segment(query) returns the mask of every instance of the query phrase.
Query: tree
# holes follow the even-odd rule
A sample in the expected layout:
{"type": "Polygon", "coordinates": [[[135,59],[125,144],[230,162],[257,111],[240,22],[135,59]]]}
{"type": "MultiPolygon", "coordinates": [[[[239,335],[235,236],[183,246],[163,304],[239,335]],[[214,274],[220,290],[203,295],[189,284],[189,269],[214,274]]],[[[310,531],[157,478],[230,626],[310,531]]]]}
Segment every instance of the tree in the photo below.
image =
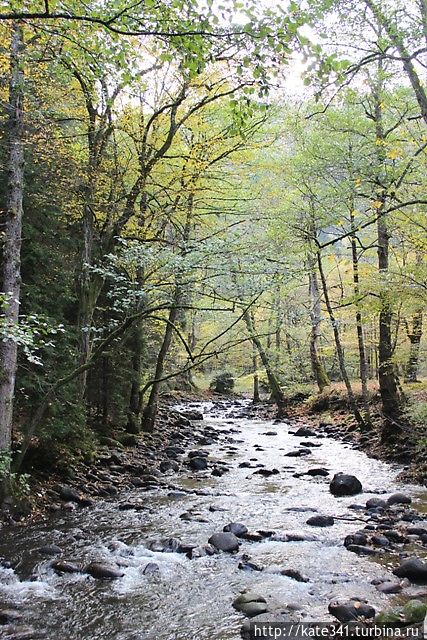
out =
{"type": "MultiPolygon", "coordinates": [[[[2,289],[5,293],[3,323],[9,327],[11,334],[19,321],[19,313],[21,280],[20,259],[23,207],[24,171],[24,83],[22,63],[22,52],[24,44],[22,27],[17,23],[13,23],[11,32],[10,55],[10,69],[8,111],[8,177],[6,191],[6,206],[4,214],[4,234],[2,264],[2,289]]],[[[18,353],[16,340],[13,336],[2,340],[0,344],[0,452],[6,462],[6,470],[11,447],[15,386],[18,353]]],[[[3,490],[8,491],[4,484],[3,490]]]]}

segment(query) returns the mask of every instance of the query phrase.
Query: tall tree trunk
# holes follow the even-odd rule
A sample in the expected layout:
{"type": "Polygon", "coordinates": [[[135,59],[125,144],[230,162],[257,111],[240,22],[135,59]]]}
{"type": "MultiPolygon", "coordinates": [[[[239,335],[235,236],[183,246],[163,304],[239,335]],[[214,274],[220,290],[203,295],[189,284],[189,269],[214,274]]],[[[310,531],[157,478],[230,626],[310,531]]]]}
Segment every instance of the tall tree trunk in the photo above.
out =
{"type": "Polygon", "coordinates": [[[132,352],[131,362],[132,376],[130,392],[128,418],[127,425],[127,431],[136,434],[140,432],[141,426],[142,397],[141,390],[142,366],[142,359],[144,347],[144,341],[142,331],[142,323],[138,321],[132,329],[132,333],[130,341],[132,352]]]}
{"type": "MultiPolygon", "coordinates": [[[[91,329],[97,301],[103,287],[103,278],[97,274],[93,274],[95,242],[94,211],[97,173],[100,161],[98,150],[99,145],[97,141],[100,133],[97,129],[98,113],[88,94],[86,94],[86,106],[88,117],[88,124],[87,137],[88,153],[82,217],[82,239],[80,272],[78,278],[78,319],[79,341],[79,364],[83,365],[90,359],[91,351],[92,333],[91,329]]],[[[88,371],[82,373],[80,381],[80,392],[82,399],[86,392],[88,371]]]]}
{"type": "Polygon", "coordinates": [[[356,312],[355,317],[357,334],[359,358],[359,365],[362,393],[362,401],[364,413],[364,423],[366,427],[371,428],[371,419],[369,403],[368,382],[368,377],[369,373],[368,364],[366,353],[363,329],[363,321],[360,306],[360,290],[359,267],[356,239],[356,228],[354,216],[354,208],[352,205],[350,209],[351,237],[350,235],[352,253],[353,287],[355,299],[356,312]]]}
{"type": "MultiPolygon", "coordinates": [[[[4,323],[13,332],[17,329],[19,318],[21,275],[20,266],[24,179],[23,105],[24,101],[23,73],[20,61],[20,56],[23,45],[23,35],[21,25],[14,23],[12,29],[10,56],[10,76],[8,109],[9,113],[8,128],[8,173],[5,211],[4,216],[4,235],[2,269],[2,289],[7,298],[7,305],[4,311],[4,323]]],[[[5,455],[5,476],[3,484],[3,499],[7,493],[9,460],[12,432],[15,385],[17,366],[17,344],[15,340],[9,339],[0,342],[0,453],[5,455]]]]}
{"type": "MultiPolygon", "coordinates": [[[[378,360],[379,382],[383,413],[386,419],[384,424],[382,436],[383,440],[388,440],[396,435],[396,418],[400,415],[401,405],[395,368],[392,360],[393,352],[392,325],[393,312],[387,276],[389,268],[389,234],[386,217],[382,213],[385,206],[385,195],[380,175],[376,180],[378,188],[377,195],[380,205],[377,209],[378,220],[377,225],[377,240],[378,270],[383,282],[382,290],[380,295],[379,332],[378,360]]],[[[384,143],[386,138],[383,125],[382,105],[383,64],[380,59],[378,66],[378,77],[373,92],[376,141],[378,141],[377,147],[377,159],[380,171],[386,162],[384,143]]]]}
{"type": "Polygon", "coordinates": [[[165,361],[170,347],[173,335],[173,327],[179,315],[179,307],[181,296],[180,286],[176,286],[173,298],[173,305],[170,310],[163,339],[157,358],[153,383],[151,387],[148,401],[143,412],[142,425],[142,429],[147,432],[153,432],[158,408],[158,401],[165,361]]]}
{"type": "Polygon", "coordinates": [[[363,429],[365,425],[363,418],[358,407],[357,403],[346,368],[345,363],[344,353],[340,337],[337,321],[334,315],[333,309],[330,301],[326,278],[324,273],[320,251],[317,254],[317,262],[322,285],[324,299],[333,331],[335,343],[339,366],[342,378],[346,387],[349,402],[350,406],[359,425],[363,429]]]}
{"type": "Polygon", "coordinates": [[[317,276],[313,260],[310,256],[309,263],[309,283],[310,305],[310,318],[311,322],[310,343],[310,357],[312,372],[320,392],[321,393],[330,383],[329,379],[319,355],[319,346],[321,322],[321,313],[320,294],[317,276]]]}
{"type": "MultiPolygon", "coordinates": [[[[153,382],[150,392],[148,401],[143,411],[142,426],[143,430],[149,432],[153,432],[158,406],[158,398],[161,387],[165,361],[172,341],[174,326],[181,318],[181,311],[180,306],[188,293],[187,288],[183,286],[181,272],[176,275],[176,282],[173,294],[172,303],[165,329],[164,337],[157,358],[153,382]]],[[[188,199],[187,215],[182,240],[182,248],[181,254],[184,258],[188,251],[188,244],[193,226],[193,211],[194,197],[191,192],[188,199]]]]}
{"type": "Polygon", "coordinates": [[[420,346],[422,335],[423,314],[423,310],[419,309],[412,317],[411,323],[410,327],[407,323],[407,333],[410,344],[410,350],[405,372],[405,383],[413,383],[418,382],[418,366],[420,346]]]}
{"type": "Polygon", "coordinates": [[[256,348],[266,373],[273,401],[276,403],[280,414],[283,412],[286,400],[276,375],[272,368],[269,357],[260,340],[256,331],[255,323],[253,314],[248,309],[244,313],[243,318],[246,324],[251,341],[256,348]]]}

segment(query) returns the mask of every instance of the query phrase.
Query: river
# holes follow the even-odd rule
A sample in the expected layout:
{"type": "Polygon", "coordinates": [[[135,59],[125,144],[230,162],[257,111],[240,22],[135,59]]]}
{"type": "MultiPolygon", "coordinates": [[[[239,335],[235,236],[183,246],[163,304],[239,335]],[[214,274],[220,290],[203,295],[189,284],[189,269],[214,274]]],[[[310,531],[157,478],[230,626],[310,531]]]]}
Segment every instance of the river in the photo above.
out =
{"type": "Polygon", "coordinates": [[[209,459],[226,461],[230,468],[221,478],[206,472],[173,474],[173,482],[189,493],[171,492],[165,489],[135,490],[111,499],[99,501],[91,508],[53,515],[48,521],[21,528],[6,528],[1,533],[0,556],[14,568],[0,568],[0,600],[3,608],[16,607],[24,616],[20,625],[31,626],[39,637],[49,640],[237,640],[244,617],[232,607],[233,598],[249,586],[265,596],[271,608],[280,611],[290,610],[301,619],[328,620],[328,602],[337,597],[364,597],[377,609],[385,608],[391,597],[381,594],[371,583],[372,579],[390,577],[390,567],[396,565],[396,559],[386,554],[376,558],[357,557],[343,546],[344,536],[364,526],[365,512],[348,508],[354,503],[363,504],[369,497],[401,491],[412,496],[415,506],[423,505],[426,499],[424,488],[395,482],[399,467],[370,458],[364,453],[328,437],[297,437],[291,434],[294,425],[240,417],[245,401],[221,410],[210,403],[196,405],[205,414],[205,423],[221,433],[221,439],[208,447],[209,459]],[[243,541],[237,555],[225,553],[190,560],[184,554],[150,551],[148,547],[153,539],[175,537],[192,544],[205,544],[211,535],[230,522],[243,522],[251,531],[302,532],[309,540],[290,542],[266,540],[259,542],[243,541]],[[82,573],[57,575],[51,567],[52,558],[42,558],[36,550],[44,544],[58,544],[63,550],[63,559],[82,563],[99,560],[120,564],[124,576],[114,581],[97,580],[82,573]],[[332,474],[341,471],[353,474],[361,480],[365,493],[352,497],[336,498],[328,491],[332,474]],[[305,521],[315,513],[340,517],[332,527],[309,527],[305,521]],[[280,473],[267,477],[253,473],[258,469],[239,466],[243,461],[278,469],[280,473]],[[238,566],[243,554],[247,554],[253,562],[264,567],[264,571],[243,571],[238,566]],[[298,458],[285,456],[308,440],[312,442],[310,455],[298,458]],[[294,475],[315,467],[327,467],[330,478],[294,475]],[[143,499],[143,510],[119,510],[120,501],[143,499]],[[298,582],[277,572],[285,568],[297,569],[309,582],[298,582]],[[147,575],[142,573],[148,562],[156,562],[160,571],[147,575]]]}

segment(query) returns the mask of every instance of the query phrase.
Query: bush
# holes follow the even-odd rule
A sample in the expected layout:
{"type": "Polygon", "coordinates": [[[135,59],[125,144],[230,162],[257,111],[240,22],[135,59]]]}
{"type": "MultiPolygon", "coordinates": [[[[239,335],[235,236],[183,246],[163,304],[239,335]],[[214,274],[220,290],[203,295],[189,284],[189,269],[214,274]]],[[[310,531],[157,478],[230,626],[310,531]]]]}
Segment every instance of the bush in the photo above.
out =
{"type": "Polygon", "coordinates": [[[228,394],[232,392],[234,388],[235,382],[234,378],[232,374],[228,372],[224,372],[214,377],[210,385],[210,389],[218,393],[224,394],[228,394]]]}

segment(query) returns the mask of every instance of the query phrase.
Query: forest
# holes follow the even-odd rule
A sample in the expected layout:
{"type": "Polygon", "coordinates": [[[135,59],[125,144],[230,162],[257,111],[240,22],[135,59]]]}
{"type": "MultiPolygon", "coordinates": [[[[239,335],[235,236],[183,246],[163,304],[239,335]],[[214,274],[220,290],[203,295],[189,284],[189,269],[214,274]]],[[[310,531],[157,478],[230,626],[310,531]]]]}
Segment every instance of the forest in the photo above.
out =
{"type": "Polygon", "coordinates": [[[93,2],[3,2],[0,14],[1,62],[1,173],[0,180],[2,252],[0,422],[0,443],[4,497],[30,464],[90,458],[102,439],[153,431],[161,395],[178,390],[194,394],[226,382],[255,400],[268,396],[282,414],[294,396],[328,405],[333,397],[344,405],[362,436],[394,447],[402,438],[421,456],[427,444],[423,430],[427,412],[425,388],[426,356],[423,319],[426,296],[426,201],[425,192],[427,101],[425,74],[427,43],[427,10],[424,0],[407,2],[326,0],[273,5],[246,1],[203,2],[106,0],[93,2]]]}
{"type": "Polygon", "coordinates": [[[427,0],[0,0],[0,241],[1,245],[0,340],[0,638],[11,640],[225,640],[290,637],[285,625],[310,621],[327,625],[334,639],[337,627],[356,638],[361,629],[418,628],[427,620],[427,493],[427,340],[427,0]]]}

